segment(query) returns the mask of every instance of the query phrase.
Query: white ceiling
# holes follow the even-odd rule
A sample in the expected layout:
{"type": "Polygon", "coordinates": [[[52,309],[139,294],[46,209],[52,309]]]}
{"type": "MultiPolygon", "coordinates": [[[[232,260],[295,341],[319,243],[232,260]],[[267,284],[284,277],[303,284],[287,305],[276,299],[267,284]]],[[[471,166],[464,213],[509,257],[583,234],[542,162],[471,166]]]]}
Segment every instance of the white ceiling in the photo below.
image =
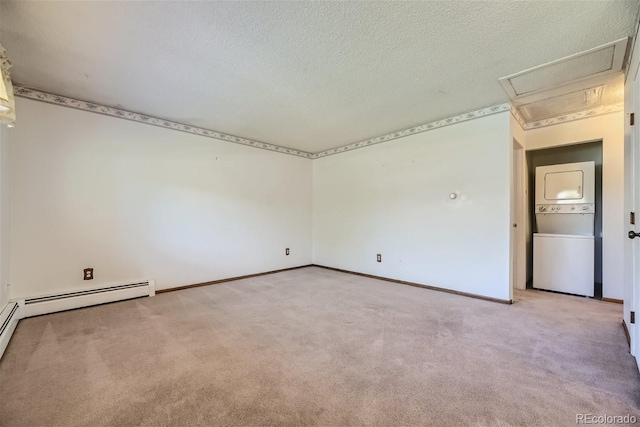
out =
{"type": "Polygon", "coordinates": [[[638,0],[583,2],[217,2],[48,2],[0,1],[0,38],[14,64],[13,79],[17,84],[309,152],[317,152],[508,101],[497,79],[634,34],[640,8],[638,0]]]}

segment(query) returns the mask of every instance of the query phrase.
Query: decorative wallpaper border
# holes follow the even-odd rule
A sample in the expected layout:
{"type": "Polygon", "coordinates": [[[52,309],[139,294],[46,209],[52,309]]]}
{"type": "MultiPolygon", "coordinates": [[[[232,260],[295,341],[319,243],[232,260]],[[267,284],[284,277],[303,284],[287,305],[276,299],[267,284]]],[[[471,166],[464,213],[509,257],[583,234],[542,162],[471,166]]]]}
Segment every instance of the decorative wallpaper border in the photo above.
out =
{"type": "Polygon", "coordinates": [[[510,103],[505,103],[469,112],[448,118],[428,123],[411,128],[347,145],[324,151],[317,153],[311,155],[313,159],[319,158],[373,145],[408,136],[450,125],[478,118],[483,117],[510,110],[510,103]]]}
{"type": "Polygon", "coordinates": [[[534,129],[548,126],[582,119],[615,112],[624,111],[624,103],[623,103],[600,106],[590,109],[543,120],[526,123],[523,127],[526,130],[534,129]]]}
{"type": "Polygon", "coordinates": [[[244,138],[217,131],[192,126],[128,111],[111,107],[104,106],[94,103],[83,101],[30,88],[15,85],[15,95],[20,97],[68,107],[81,110],[133,121],[207,137],[239,144],[306,158],[312,158],[312,154],[302,151],[244,138]]]}
{"type": "Polygon", "coordinates": [[[22,86],[16,85],[14,89],[15,96],[105,115],[198,135],[215,139],[263,149],[310,159],[315,159],[337,154],[385,142],[470,120],[491,115],[505,111],[509,111],[525,130],[538,128],[624,110],[624,103],[597,107],[583,111],[538,121],[526,123],[512,103],[505,103],[469,112],[455,116],[369,139],[316,153],[311,153],[236,136],[213,130],[201,128],[102,105],[97,104],[22,86]]]}

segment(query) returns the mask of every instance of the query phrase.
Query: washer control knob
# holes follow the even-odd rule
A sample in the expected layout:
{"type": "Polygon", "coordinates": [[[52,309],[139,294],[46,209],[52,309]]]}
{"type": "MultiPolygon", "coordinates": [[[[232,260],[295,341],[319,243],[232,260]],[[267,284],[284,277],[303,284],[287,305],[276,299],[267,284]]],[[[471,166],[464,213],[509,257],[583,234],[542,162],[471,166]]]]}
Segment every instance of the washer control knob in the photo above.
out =
{"type": "Polygon", "coordinates": [[[539,206],[539,211],[542,212],[546,211],[546,207],[545,206],[541,206],[540,208],[539,206]]]}
{"type": "Polygon", "coordinates": [[[589,209],[589,207],[585,205],[586,206],[582,206],[582,210],[585,211],[589,209]]]}

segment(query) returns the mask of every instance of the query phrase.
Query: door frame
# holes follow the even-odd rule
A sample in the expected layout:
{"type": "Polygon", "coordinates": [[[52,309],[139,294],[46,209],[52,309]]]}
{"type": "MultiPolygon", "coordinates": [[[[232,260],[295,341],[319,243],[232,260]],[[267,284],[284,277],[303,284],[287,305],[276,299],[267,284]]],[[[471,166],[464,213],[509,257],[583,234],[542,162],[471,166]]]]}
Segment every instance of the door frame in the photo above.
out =
{"type": "Polygon", "coordinates": [[[526,217],[527,209],[526,205],[527,191],[526,187],[527,183],[527,172],[526,168],[525,147],[514,137],[512,141],[511,166],[511,190],[510,225],[511,229],[510,236],[510,298],[513,299],[513,291],[516,289],[526,289],[526,249],[526,217]]]}
{"type": "MultiPolygon", "coordinates": [[[[636,33],[625,80],[624,129],[624,153],[625,157],[624,162],[625,179],[624,183],[625,223],[626,227],[625,232],[631,231],[640,232],[640,124],[636,118],[635,123],[632,127],[629,120],[634,112],[637,117],[640,110],[640,76],[639,72],[640,58],[640,45],[637,37],[640,21],[636,27],[636,33]],[[634,226],[630,220],[630,212],[635,212],[637,216],[634,226]]],[[[640,329],[637,322],[633,325],[630,321],[632,311],[639,315],[640,301],[640,239],[628,240],[624,247],[624,284],[623,323],[629,335],[630,345],[630,352],[636,359],[636,363],[640,370],[640,329]]]]}

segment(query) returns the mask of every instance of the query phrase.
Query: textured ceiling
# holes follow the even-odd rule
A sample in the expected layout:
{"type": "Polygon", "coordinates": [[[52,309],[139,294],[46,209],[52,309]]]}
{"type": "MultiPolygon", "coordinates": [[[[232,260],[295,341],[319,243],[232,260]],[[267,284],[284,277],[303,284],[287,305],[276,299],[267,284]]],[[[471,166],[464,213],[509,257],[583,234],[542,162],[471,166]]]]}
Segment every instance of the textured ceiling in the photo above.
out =
{"type": "Polygon", "coordinates": [[[507,101],[498,78],[632,35],[640,7],[638,0],[583,2],[208,2],[50,2],[0,1],[0,38],[14,64],[13,79],[18,84],[287,147],[316,152],[507,101]]]}

